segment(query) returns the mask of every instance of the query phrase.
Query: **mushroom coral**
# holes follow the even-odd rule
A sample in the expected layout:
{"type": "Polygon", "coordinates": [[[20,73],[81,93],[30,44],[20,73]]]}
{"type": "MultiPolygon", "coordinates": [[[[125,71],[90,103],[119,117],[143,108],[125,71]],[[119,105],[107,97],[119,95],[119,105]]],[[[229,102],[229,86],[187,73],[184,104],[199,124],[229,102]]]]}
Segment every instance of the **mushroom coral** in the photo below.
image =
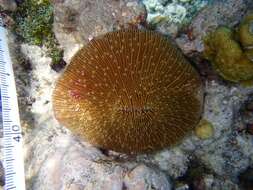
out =
{"type": "Polygon", "coordinates": [[[151,31],[133,30],[119,30],[94,39],[86,46],[81,49],[72,59],[70,63],[56,84],[53,95],[53,106],[55,115],[59,122],[84,139],[88,140],[92,144],[99,147],[125,153],[139,153],[157,150],[172,145],[176,143],[195,127],[199,121],[201,115],[203,98],[201,81],[199,75],[192,66],[188,63],[179,50],[174,47],[166,38],[159,34],[151,31]]]}

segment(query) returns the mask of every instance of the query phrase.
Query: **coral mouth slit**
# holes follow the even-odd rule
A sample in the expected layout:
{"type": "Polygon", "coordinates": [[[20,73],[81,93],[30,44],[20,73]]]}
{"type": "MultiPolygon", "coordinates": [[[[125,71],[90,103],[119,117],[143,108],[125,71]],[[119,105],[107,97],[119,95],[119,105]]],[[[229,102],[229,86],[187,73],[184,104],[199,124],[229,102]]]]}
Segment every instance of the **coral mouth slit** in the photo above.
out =
{"type": "Polygon", "coordinates": [[[139,108],[128,108],[124,107],[126,108],[120,108],[119,111],[123,113],[127,113],[125,114],[130,113],[137,113],[141,114],[144,113],[142,114],[150,112],[152,113],[152,109],[147,107],[139,108]]]}
{"type": "Polygon", "coordinates": [[[122,30],[120,31],[112,32],[100,37],[94,39],[86,46],[80,50],[72,59],[70,63],[56,84],[53,95],[53,106],[55,115],[59,122],[63,124],[73,132],[98,147],[126,153],[139,153],[157,150],[170,146],[180,141],[190,131],[196,126],[199,121],[202,110],[202,104],[203,98],[201,81],[199,75],[194,69],[186,60],[179,50],[170,43],[168,39],[157,33],[151,31],[133,30],[122,30]]]}

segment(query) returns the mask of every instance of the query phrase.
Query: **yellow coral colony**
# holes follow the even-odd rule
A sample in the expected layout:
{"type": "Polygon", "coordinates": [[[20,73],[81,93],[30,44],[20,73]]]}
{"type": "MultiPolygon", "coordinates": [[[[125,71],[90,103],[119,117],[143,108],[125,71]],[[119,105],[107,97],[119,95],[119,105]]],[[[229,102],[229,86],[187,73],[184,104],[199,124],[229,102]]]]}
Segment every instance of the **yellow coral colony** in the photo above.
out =
{"type": "Polygon", "coordinates": [[[202,119],[199,123],[195,129],[195,133],[197,137],[203,140],[210,138],[214,135],[214,129],[212,123],[211,123],[208,121],[204,119],[202,119]]]}
{"type": "Polygon", "coordinates": [[[238,35],[239,36],[239,40],[241,44],[244,49],[245,54],[248,58],[249,59],[253,62],[253,14],[246,16],[242,23],[241,24],[239,28],[238,35]]]}
{"type": "Polygon", "coordinates": [[[56,85],[53,96],[53,105],[56,118],[63,124],[75,133],[86,139],[93,145],[104,148],[126,153],[137,153],[157,150],[175,144],[198,124],[202,111],[202,87],[199,75],[187,61],[178,49],[177,49],[164,37],[154,32],[149,31],[131,30],[124,30],[122,31],[112,32],[93,40],[76,54],[56,85]]]}
{"type": "Polygon", "coordinates": [[[205,43],[205,48],[204,55],[207,59],[211,61],[215,69],[224,79],[229,80],[235,82],[243,82],[248,81],[253,79],[253,59],[252,61],[253,53],[253,14],[246,16],[240,25],[237,32],[235,32],[230,29],[225,27],[221,27],[212,33],[207,36],[204,41],[205,43]]]}

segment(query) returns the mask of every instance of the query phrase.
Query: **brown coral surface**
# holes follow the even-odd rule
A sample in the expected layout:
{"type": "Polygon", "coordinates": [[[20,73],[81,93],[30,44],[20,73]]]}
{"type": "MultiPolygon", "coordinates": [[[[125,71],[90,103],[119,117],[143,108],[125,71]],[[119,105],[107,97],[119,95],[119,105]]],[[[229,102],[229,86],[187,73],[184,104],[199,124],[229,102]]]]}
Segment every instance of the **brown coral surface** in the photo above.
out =
{"type": "Polygon", "coordinates": [[[124,30],[109,33],[93,40],[85,47],[80,50],[72,59],[70,64],[56,84],[53,96],[53,104],[55,115],[58,120],[72,131],[87,140],[92,144],[96,146],[121,152],[130,153],[136,153],[150,151],[160,149],[173,144],[177,142],[187,134],[199,121],[202,109],[202,90],[201,81],[197,73],[191,65],[186,61],[181,53],[164,37],[154,32],[137,30],[124,30]]]}

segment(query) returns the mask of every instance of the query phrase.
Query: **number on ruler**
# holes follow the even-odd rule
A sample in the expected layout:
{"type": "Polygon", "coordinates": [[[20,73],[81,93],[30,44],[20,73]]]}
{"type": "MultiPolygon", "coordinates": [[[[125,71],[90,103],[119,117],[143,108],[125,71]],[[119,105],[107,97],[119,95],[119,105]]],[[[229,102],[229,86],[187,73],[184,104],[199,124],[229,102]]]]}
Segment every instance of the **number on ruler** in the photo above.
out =
{"type": "Polygon", "coordinates": [[[21,131],[20,130],[20,126],[18,125],[13,125],[12,127],[12,131],[15,132],[21,131]]]}
{"type": "Polygon", "coordinates": [[[16,142],[20,142],[21,136],[19,135],[15,136],[13,138],[16,142]]]}
{"type": "MultiPolygon", "coordinates": [[[[12,129],[13,132],[19,132],[21,130],[19,125],[13,125],[11,129],[12,129]]],[[[17,134],[16,136],[13,136],[13,138],[16,142],[20,142],[21,138],[21,134],[17,134]]]]}

